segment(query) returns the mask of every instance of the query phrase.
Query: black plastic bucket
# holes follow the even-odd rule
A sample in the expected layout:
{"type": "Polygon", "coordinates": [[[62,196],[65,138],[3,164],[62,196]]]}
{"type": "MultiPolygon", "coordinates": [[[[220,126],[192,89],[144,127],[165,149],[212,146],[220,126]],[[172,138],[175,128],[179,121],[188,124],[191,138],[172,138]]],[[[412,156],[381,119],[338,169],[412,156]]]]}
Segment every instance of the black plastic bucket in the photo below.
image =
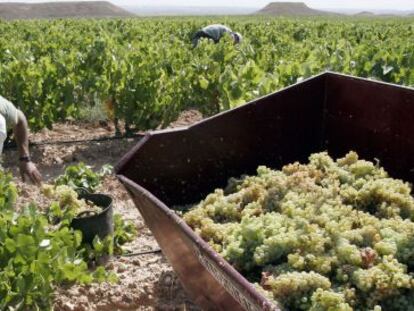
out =
{"type": "Polygon", "coordinates": [[[91,202],[98,207],[102,208],[102,211],[100,213],[89,216],[85,216],[79,217],[80,215],[72,220],[71,226],[73,229],[81,231],[83,236],[83,242],[92,243],[93,239],[98,235],[101,240],[113,233],[114,229],[113,220],[113,200],[110,196],[103,194],[93,194],[83,191],[78,191],[79,199],[83,199],[91,202]]]}

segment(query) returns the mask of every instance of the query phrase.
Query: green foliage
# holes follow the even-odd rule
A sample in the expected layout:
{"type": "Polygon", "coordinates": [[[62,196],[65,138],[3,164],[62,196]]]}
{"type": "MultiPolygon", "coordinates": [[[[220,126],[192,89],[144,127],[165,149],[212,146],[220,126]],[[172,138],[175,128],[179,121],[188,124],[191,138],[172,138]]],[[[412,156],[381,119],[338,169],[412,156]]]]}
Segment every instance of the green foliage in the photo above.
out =
{"type": "Polygon", "coordinates": [[[123,255],[124,251],[122,246],[127,243],[132,241],[139,234],[135,226],[132,222],[123,220],[122,216],[118,214],[114,214],[114,233],[108,236],[103,240],[96,236],[93,241],[92,245],[84,245],[86,251],[85,256],[90,261],[99,262],[101,258],[105,258],[109,255],[123,255]]]}
{"type": "MultiPolygon", "coordinates": [[[[79,200],[78,195],[73,189],[65,185],[58,186],[44,185],[43,188],[43,194],[48,198],[52,200],[47,215],[51,223],[62,225],[70,226],[72,221],[80,212],[94,210],[96,207],[87,205],[84,200],[79,200]]],[[[93,241],[92,245],[84,244],[81,246],[86,250],[83,257],[89,261],[99,261],[99,259],[109,255],[122,255],[123,251],[122,246],[126,243],[131,241],[136,237],[138,233],[135,226],[132,222],[123,220],[122,216],[118,214],[114,214],[114,233],[108,236],[103,240],[96,236],[93,241]]]]}
{"type": "MultiPolygon", "coordinates": [[[[52,200],[48,213],[43,215],[35,204],[25,207],[21,213],[15,212],[15,204],[18,193],[11,176],[0,169],[0,310],[50,310],[54,291],[59,284],[76,282],[82,284],[88,284],[92,282],[116,281],[116,275],[106,272],[102,266],[91,272],[88,268],[88,261],[98,259],[109,254],[122,254],[122,245],[132,240],[138,234],[133,224],[122,219],[120,215],[115,215],[114,226],[114,235],[101,240],[96,236],[91,246],[82,243],[82,233],[69,228],[72,220],[83,206],[84,202],[78,200],[76,192],[66,185],[56,186],[46,185],[42,188],[44,196],[52,200]],[[60,223],[54,222],[58,218],[60,223]]],[[[106,165],[98,174],[94,173],[86,165],[82,164],[68,169],[64,176],[59,179],[62,183],[66,182],[70,185],[81,185],[89,188],[98,186],[103,175],[108,174],[112,169],[106,165]]]]}
{"type": "MultiPolygon", "coordinates": [[[[93,172],[91,168],[83,163],[67,167],[65,171],[64,175],[59,176],[54,183],[58,186],[44,186],[43,192],[46,196],[55,200],[51,205],[49,212],[49,216],[53,219],[57,218],[61,221],[69,224],[78,213],[84,210],[90,209],[84,202],[77,199],[77,194],[71,188],[76,188],[81,187],[91,192],[95,190],[101,183],[103,177],[112,173],[112,166],[108,165],[104,165],[98,173],[93,172]]],[[[123,255],[122,245],[133,240],[138,233],[134,224],[130,221],[123,220],[122,216],[118,214],[114,214],[114,233],[103,240],[99,239],[99,237],[95,237],[92,246],[86,244],[87,253],[86,257],[90,260],[96,260],[107,255],[123,255]]]]}
{"type": "Polygon", "coordinates": [[[87,244],[82,244],[85,249],[84,257],[90,262],[100,263],[101,259],[105,259],[108,255],[110,256],[115,255],[119,256],[124,254],[124,250],[122,246],[127,243],[132,241],[138,234],[138,233],[135,227],[131,222],[123,220],[121,215],[115,213],[114,218],[114,233],[110,235],[103,239],[101,239],[96,235],[91,245],[87,244]]]}
{"type": "Polygon", "coordinates": [[[76,232],[69,228],[67,224],[62,223],[58,226],[52,226],[49,222],[47,217],[38,211],[37,207],[33,205],[27,207],[20,213],[14,212],[14,205],[17,194],[15,186],[11,181],[11,177],[0,170],[0,298],[0,310],[51,310],[52,295],[56,285],[69,282],[77,282],[81,284],[88,284],[95,281],[113,280],[113,277],[100,269],[92,273],[88,271],[88,266],[84,259],[84,250],[81,244],[82,238],[80,232],[76,232]]]}
{"type": "Polygon", "coordinates": [[[137,236],[138,232],[135,225],[131,221],[127,221],[123,220],[122,216],[118,214],[114,214],[114,226],[113,243],[114,253],[118,255],[122,255],[123,253],[122,245],[126,243],[131,242],[137,236]]]}
{"type": "Polygon", "coordinates": [[[99,263],[101,259],[114,255],[114,249],[113,236],[111,235],[104,238],[105,239],[100,239],[99,236],[95,236],[95,237],[92,242],[92,245],[88,244],[84,244],[85,250],[86,248],[85,256],[88,260],[88,261],[92,262],[99,263]]]}
{"type": "Polygon", "coordinates": [[[286,86],[326,70],[331,70],[410,86],[414,86],[414,43],[411,39],[414,35],[413,18],[367,20],[349,19],[297,19],[254,17],[227,18],[172,18],[88,20],[52,20],[0,22],[0,94],[11,100],[28,115],[30,125],[34,129],[52,126],[54,122],[70,119],[84,118],[85,107],[97,106],[107,110],[108,117],[124,120],[127,128],[134,127],[143,130],[166,125],[182,111],[190,107],[199,109],[206,115],[211,115],[286,86]],[[244,35],[245,41],[236,47],[227,36],[217,45],[203,39],[198,48],[192,49],[191,38],[195,31],[210,23],[225,23],[244,35]]]}
{"type": "Polygon", "coordinates": [[[414,199],[411,185],[400,180],[390,178],[385,170],[377,164],[359,159],[354,151],[335,161],[325,152],[311,155],[307,164],[294,163],[284,166],[280,171],[259,166],[256,176],[246,176],[240,179],[230,179],[228,188],[217,190],[184,215],[184,220],[205,240],[236,268],[254,282],[260,282],[260,286],[283,306],[284,310],[331,311],[371,310],[404,311],[412,309],[414,290],[414,199]]]}
{"type": "Polygon", "coordinates": [[[59,176],[55,181],[55,185],[66,185],[73,188],[83,188],[90,192],[94,192],[101,183],[102,178],[112,172],[112,166],[108,165],[103,166],[99,172],[95,172],[88,166],[81,162],[81,163],[74,165],[68,166],[65,170],[64,174],[59,176]]]}

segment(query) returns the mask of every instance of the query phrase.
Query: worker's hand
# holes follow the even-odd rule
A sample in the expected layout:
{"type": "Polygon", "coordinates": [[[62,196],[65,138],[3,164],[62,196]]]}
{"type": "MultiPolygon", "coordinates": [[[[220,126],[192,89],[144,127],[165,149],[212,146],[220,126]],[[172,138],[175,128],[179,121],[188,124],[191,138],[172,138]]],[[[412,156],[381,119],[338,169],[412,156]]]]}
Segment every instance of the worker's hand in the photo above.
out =
{"type": "Polygon", "coordinates": [[[34,163],[29,161],[30,162],[20,162],[20,171],[22,179],[25,183],[27,176],[34,184],[38,185],[41,185],[42,181],[42,177],[35,164],[34,163]]]}

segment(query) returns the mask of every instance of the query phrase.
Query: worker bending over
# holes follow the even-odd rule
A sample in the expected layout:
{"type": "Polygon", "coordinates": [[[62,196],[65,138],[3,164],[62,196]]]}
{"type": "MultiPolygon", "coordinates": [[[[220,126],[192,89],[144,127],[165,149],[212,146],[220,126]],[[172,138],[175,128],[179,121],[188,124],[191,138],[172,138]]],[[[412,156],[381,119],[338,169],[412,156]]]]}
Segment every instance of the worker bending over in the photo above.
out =
{"type": "Polygon", "coordinates": [[[192,40],[193,45],[195,48],[198,44],[200,39],[203,38],[207,38],[212,40],[216,43],[218,43],[225,33],[227,33],[231,35],[233,39],[235,44],[241,43],[242,39],[242,38],[241,34],[232,31],[229,27],[219,24],[214,24],[205,27],[195,33],[192,40]]]}

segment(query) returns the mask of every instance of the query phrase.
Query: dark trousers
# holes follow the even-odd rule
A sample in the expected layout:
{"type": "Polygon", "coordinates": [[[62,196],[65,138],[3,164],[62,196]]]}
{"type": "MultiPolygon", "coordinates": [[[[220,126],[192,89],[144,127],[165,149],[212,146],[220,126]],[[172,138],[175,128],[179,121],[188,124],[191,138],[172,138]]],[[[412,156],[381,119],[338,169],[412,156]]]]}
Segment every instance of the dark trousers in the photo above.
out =
{"type": "Polygon", "coordinates": [[[197,32],[196,32],[192,40],[193,46],[195,47],[197,46],[200,39],[203,38],[207,38],[213,40],[216,44],[218,41],[213,38],[203,31],[201,30],[197,32]]]}

